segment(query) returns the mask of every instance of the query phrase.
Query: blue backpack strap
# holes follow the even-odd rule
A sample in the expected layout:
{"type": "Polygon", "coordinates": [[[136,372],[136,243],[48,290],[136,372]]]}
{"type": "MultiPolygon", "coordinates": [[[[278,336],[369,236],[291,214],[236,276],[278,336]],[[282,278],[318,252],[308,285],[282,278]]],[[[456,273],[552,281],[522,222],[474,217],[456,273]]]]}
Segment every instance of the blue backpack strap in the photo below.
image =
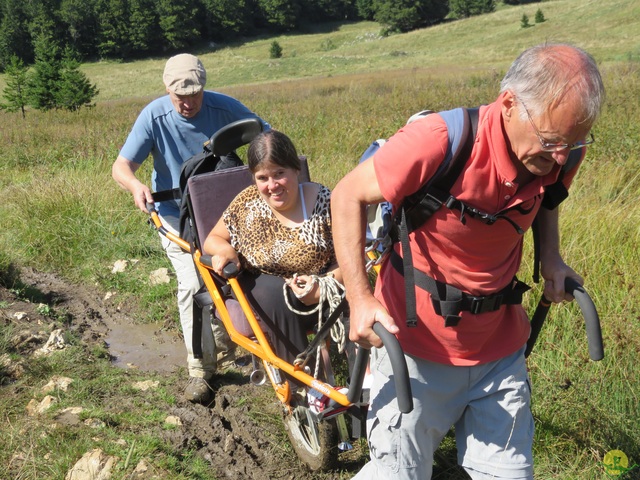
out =
{"type": "Polygon", "coordinates": [[[406,220],[409,233],[418,228],[450,198],[450,190],[462,171],[471,153],[477,129],[478,115],[478,108],[472,109],[458,108],[450,111],[440,112],[440,116],[446,121],[449,143],[444,160],[432,178],[415,193],[406,198],[401,207],[405,209],[406,220]]]}
{"type": "MultiPolygon", "coordinates": [[[[366,238],[367,244],[371,244],[377,240],[383,239],[387,234],[391,225],[392,211],[392,205],[388,202],[380,202],[382,203],[367,206],[367,215],[366,238]]],[[[361,163],[373,156],[386,141],[385,139],[378,139],[370,144],[370,145],[361,156],[358,163],[361,163]]],[[[383,248],[381,243],[378,247],[381,252],[383,248]]]]}

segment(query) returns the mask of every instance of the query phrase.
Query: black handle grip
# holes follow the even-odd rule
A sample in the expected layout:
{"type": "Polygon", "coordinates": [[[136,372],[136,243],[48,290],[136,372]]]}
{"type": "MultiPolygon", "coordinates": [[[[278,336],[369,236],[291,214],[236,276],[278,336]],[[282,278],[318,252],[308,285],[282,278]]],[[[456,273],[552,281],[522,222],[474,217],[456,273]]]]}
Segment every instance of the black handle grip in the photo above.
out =
{"type": "Polygon", "coordinates": [[[233,278],[237,276],[239,272],[239,271],[235,263],[229,262],[223,268],[222,272],[224,277],[227,278],[233,278]]]}
{"type": "MultiPolygon", "coordinates": [[[[599,316],[592,300],[583,287],[574,278],[568,277],[565,280],[565,291],[573,295],[581,310],[584,317],[590,358],[594,361],[601,361],[604,357],[604,351],[599,316]]],[[[542,297],[531,320],[531,332],[525,352],[525,357],[529,356],[537,339],[550,307],[551,302],[543,296],[542,297]]]]}
{"type": "Polygon", "coordinates": [[[370,349],[359,347],[351,374],[351,380],[349,389],[347,395],[349,402],[353,404],[359,401],[362,393],[363,382],[366,372],[368,362],[370,355],[370,349]]]}
{"type": "MultiPolygon", "coordinates": [[[[413,409],[413,401],[408,370],[402,349],[396,337],[390,333],[381,323],[376,322],[373,326],[373,330],[381,339],[386,349],[391,362],[395,383],[398,405],[399,410],[403,413],[410,413],[413,409]]],[[[347,397],[352,404],[358,401],[360,397],[370,351],[367,349],[360,347],[358,351],[351,376],[352,382],[347,397]]]]}
{"type": "Polygon", "coordinates": [[[601,361],[604,357],[604,350],[599,316],[592,300],[583,287],[575,279],[567,277],[565,281],[565,290],[573,295],[577,302],[582,312],[585,322],[589,353],[591,360],[596,361],[601,361]]]}

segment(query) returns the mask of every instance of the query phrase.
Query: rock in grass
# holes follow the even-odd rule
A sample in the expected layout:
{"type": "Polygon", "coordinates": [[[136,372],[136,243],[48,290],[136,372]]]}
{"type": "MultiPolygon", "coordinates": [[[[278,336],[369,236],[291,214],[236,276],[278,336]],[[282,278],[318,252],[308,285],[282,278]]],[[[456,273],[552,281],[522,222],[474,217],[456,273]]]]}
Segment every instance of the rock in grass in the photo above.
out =
{"type": "Polygon", "coordinates": [[[65,480],[109,480],[112,476],[112,469],[117,460],[117,457],[105,455],[101,449],[97,448],[84,454],[83,456],[65,476],[65,480]]]}

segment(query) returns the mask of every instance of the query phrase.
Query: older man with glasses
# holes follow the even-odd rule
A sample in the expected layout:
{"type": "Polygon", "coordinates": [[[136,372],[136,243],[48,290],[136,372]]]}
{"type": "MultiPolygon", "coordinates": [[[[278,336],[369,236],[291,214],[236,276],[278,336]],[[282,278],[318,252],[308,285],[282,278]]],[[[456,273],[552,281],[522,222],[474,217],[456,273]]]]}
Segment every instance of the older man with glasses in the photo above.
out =
{"type": "MultiPolygon", "coordinates": [[[[459,462],[472,479],[533,479],[532,447],[534,426],[530,408],[530,390],[524,354],[531,325],[520,302],[496,302],[495,307],[477,312],[462,306],[456,323],[447,323],[436,307],[436,295],[419,285],[415,290],[417,326],[408,325],[403,273],[390,261],[385,261],[372,293],[363,258],[366,206],[384,201],[399,205],[433,177],[445,158],[449,145],[447,124],[441,115],[432,114],[403,127],[374,154],[339,182],[332,193],[333,234],[338,261],[344,277],[351,313],[350,339],[365,347],[381,347],[381,341],[371,327],[378,321],[397,336],[405,352],[414,400],[414,410],[407,414],[399,412],[389,359],[383,347],[372,349],[373,382],[367,428],[371,459],[355,478],[360,479],[431,479],[434,453],[450,428],[454,425],[459,462]]],[[[518,221],[488,223],[450,208],[441,208],[411,234],[410,246],[414,269],[447,291],[455,291],[465,298],[491,298],[513,285],[522,258],[523,234],[536,218],[539,223],[541,272],[545,282],[545,296],[554,303],[572,298],[563,290],[567,276],[582,284],[582,278],[564,262],[559,251],[558,210],[541,205],[545,188],[558,182],[569,188],[588,145],[595,141],[591,131],[604,102],[604,87],[595,60],[583,50],[568,44],[544,44],[528,49],[517,58],[501,82],[501,91],[495,102],[479,108],[476,138],[468,159],[449,193],[461,204],[503,219],[507,212],[518,221]],[[572,150],[582,150],[574,167],[568,160],[572,150]]],[[[402,250],[395,244],[395,256],[401,256],[402,250]]]]}

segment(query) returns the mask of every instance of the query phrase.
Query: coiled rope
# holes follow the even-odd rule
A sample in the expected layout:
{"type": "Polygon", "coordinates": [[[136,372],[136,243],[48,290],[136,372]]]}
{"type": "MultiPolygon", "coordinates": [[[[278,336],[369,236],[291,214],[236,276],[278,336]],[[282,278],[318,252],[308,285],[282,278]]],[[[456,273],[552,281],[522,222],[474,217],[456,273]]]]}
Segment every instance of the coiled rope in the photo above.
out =
{"type": "MultiPolygon", "coordinates": [[[[290,310],[298,315],[308,315],[318,312],[318,330],[322,327],[323,321],[323,306],[326,302],[329,308],[329,316],[337,308],[341,301],[345,291],[345,287],[331,275],[322,276],[310,275],[311,281],[307,283],[304,290],[299,294],[294,293],[298,299],[307,295],[317,283],[319,287],[319,302],[311,311],[299,311],[292,306],[289,300],[287,289],[288,285],[286,282],[283,286],[283,292],[286,304],[290,310]]],[[[339,317],[335,322],[330,331],[331,339],[336,343],[339,353],[343,354],[346,344],[346,332],[344,324],[339,317]]],[[[316,371],[314,375],[317,378],[320,362],[316,360],[316,371]]],[[[320,350],[322,346],[318,346],[317,357],[319,360],[321,354],[320,350]]],[[[291,281],[295,283],[296,274],[291,281]]]]}

